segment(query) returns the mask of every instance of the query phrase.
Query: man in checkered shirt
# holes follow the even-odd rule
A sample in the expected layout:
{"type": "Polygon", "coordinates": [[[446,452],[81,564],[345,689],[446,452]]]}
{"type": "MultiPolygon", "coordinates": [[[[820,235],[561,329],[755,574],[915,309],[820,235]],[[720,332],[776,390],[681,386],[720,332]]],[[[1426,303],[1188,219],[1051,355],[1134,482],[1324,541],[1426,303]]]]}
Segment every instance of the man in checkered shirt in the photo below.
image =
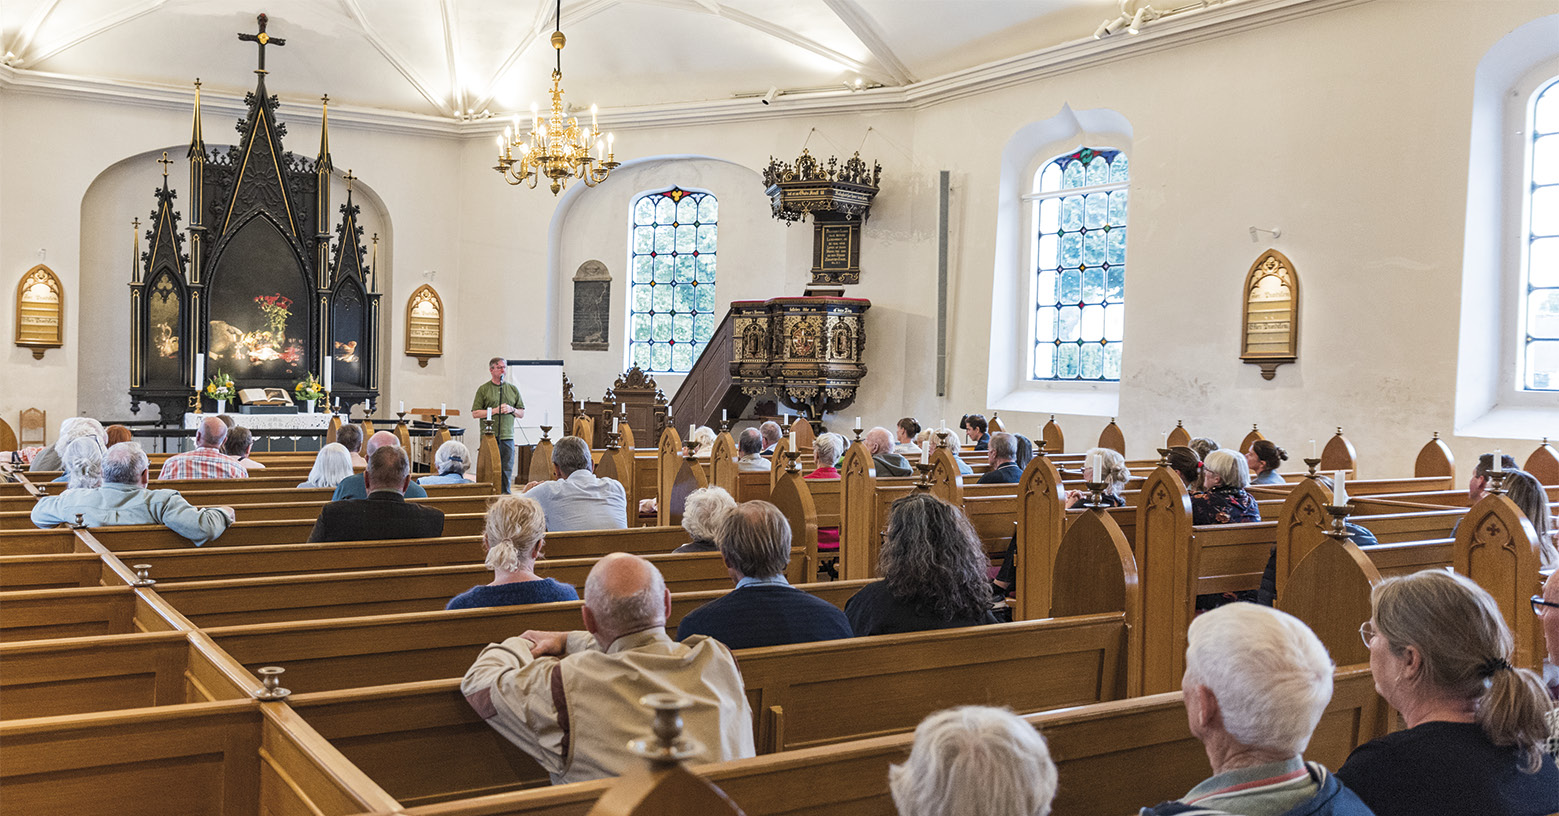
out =
{"type": "Polygon", "coordinates": [[[206,416],[196,428],[195,450],[168,457],[157,476],[159,480],[224,479],[248,478],[248,472],[239,462],[223,453],[221,448],[227,433],[227,425],[218,416],[206,416]]]}

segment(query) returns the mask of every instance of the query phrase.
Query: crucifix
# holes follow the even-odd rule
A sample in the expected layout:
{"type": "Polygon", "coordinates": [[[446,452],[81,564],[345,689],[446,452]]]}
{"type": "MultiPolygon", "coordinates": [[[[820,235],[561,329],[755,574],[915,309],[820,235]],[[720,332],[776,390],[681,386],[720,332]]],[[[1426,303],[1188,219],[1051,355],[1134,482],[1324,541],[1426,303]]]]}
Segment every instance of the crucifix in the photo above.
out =
{"type": "Polygon", "coordinates": [[[259,66],[256,72],[261,74],[265,73],[265,45],[285,46],[286,39],[272,37],[266,33],[268,18],[266,14],[262,13],[257,16],[259,32],[255,34],[238,33],[238,37],[241,41],[258,43],[259,49],[259,66]]]}
{"type": "Polygon", "coordinates": [[[347,191],[350,193],[352,189],[352,183],[357,177],[353,175],[353,171],[349,168],[345,175],[343,177],[347,187],[347,191]]]}
{"type": "Polygon", "coordinates": [[[164,178],[166,179],[168,175],[168,167],[173,162],[168,157],[167,151],[162,151],[162,157],[156,162],[163,165],[162,173],[164,178]]]}

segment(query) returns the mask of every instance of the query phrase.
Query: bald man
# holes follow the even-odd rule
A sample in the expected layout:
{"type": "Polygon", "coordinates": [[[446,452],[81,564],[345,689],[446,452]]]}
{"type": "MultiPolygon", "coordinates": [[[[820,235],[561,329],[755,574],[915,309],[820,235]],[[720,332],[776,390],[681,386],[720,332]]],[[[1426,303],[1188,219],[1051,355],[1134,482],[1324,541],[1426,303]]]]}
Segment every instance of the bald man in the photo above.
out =
{"type": "Polygon", "coordinates": [[[582,613],[585,631],[565,632],[530,631],[485,648],[463,679],[461,688],[472,708],[497,731],[537,760],[557,785],[618,775],[643,766],[643,760],[627,750],[629,741],[651,736],[652,713],[638,702],[648,693],[675,691],[692,700],[692,707],[683,711],[684,735],[698,741],[703,749],[687,761],[694,764],[755,756],[751,717],[740,673],[727,647],[701,634],[675,643],[665,631],[671,596],[656,566],[637,556],[616,552],[601,559],[587,576],[582,613]]]}
{"type": "MultiPolygon", "coordinates": [[[[332,496],[332,502],[348,499],[365,499],[369,496],[363,473],[355,473],[340,481],[332,496]]],[[[394,434],[386,431],[379,431],[370,436],[366,444],[365,457],[371,459],[375,451],[382,447],[399,447],[399,440],[394,434]]],[[[420,498],[427,498],[427,491],[414,480],[404,490],[404,499],[420,498]]]]}
{"type": "Polygon", "coordinates": [[[220,417],[207,415],[199,422],[196,429],[196,449],[169,457],[164,463],[157,476],[159,480],[221,479],[234,479],[247,478],[248,472],[237,460],[225,454],[221,449],[229,429],[220,417]]]}

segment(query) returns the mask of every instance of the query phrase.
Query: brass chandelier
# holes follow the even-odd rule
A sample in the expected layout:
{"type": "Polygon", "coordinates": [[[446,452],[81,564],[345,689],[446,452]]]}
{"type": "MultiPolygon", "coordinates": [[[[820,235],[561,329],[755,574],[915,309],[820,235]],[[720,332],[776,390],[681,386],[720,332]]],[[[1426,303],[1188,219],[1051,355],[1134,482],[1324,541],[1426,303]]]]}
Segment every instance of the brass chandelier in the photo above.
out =
{"type": "Polygon", "coordinates": [[[533,103],[530,131],[521,131],[518,114],[498,139],[498,164],[494,167],[511,186],[526,183],[534,189],[543,175],[548,179],[554,196],[564,189],[571,178],[578,178],[591,188],[604,180],[620,163],[613,160],[612,134],[607,134],[604,141],[596,123],[596,107],[591,105],[591,122],[588,129],[582,129],[577,117],[566,117],[561,86],[561,52],[567,42],[561,31],[561,0],[558,0],[556,29],[551,37],[551,44],[557,52],[557,65],[552,73],[551,108],[549,116],[542,119],[533,103]]]}

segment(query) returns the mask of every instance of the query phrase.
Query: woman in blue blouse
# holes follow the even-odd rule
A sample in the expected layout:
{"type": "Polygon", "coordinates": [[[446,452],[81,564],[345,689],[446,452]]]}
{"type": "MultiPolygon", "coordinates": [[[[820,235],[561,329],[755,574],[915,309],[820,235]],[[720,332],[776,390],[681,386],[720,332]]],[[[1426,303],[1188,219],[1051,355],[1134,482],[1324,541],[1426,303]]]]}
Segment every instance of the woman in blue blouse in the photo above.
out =
{"type": "Polygon", "coordinates": [[[1287,452],[1270,441],[1262,439],[1255,442],[1245,456],[1251,475],[1251,485],[1280,485],[1286,482],[1277,470],[1281,462],[1288,459],[1287,452]]]}
{"type": "Polygon", "coordinates": [[[546,528],[545,516],[541,507],[536,501],[517,494],[504,494],[493,502],[487,513],[483,536],[486,566],[494,571],[495,579],[487,585],[474,587],[451,600],[445,609],[461,609],[578,600],[575,587],[535,575],[535,562],[541,556],[546,528]]]}
{"type": "Polygon", "coordinates": [[[1193,525],[1239,523],[1260,521],[1260,513],[1254,500],[1245,489],[1250,484],[1248,467],[1245,457],[1236,451],[1220,448],[1209,453],[1203,463],[1203,492],[1192,494],[1193,525]]]}

